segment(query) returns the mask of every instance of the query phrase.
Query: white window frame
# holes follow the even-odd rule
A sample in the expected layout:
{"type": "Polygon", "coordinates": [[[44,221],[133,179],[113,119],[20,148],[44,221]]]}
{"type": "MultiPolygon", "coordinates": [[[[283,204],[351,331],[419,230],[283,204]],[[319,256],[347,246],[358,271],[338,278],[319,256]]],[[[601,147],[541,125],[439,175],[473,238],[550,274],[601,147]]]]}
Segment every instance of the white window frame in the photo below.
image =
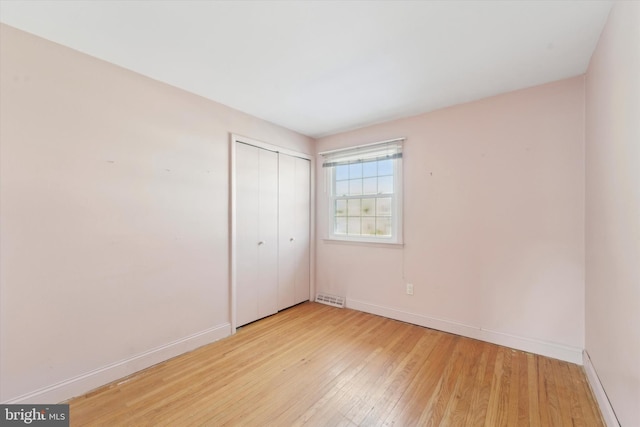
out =
{"type": "MultiPolygon", "coordinates": [[[[391,210],[391,236],[387,237],[381,236],[351,235],[335,234],[335,212],[336,200],[374,198],[381,197],[378,195],[337,196],[335,193],[335,182],[336,167],[325,167],[325,191],[328,217],[327,226],[326,240],[342,242],[367,243],[390,245],[403,245],[403,157],[393,159],[394,171],[393,177],[394,187],[393,194],[390,195],[392,199],[391,210]]],[[[396,138],[396,139],[323,152],[318,154],[325,156],[330,155],[339,157],[341,152],[352,152],[361,148],[372,148],[379,144],[381,148],[390,144],[395,143],[402,145],[406,138],[396,138]]]]}

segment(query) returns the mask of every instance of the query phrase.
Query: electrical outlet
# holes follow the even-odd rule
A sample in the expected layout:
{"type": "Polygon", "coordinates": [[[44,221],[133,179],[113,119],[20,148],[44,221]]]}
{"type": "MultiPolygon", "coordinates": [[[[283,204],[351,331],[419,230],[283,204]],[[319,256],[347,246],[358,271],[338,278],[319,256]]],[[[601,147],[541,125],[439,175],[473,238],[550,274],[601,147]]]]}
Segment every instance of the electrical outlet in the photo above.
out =
{"type": "Polygon", "coordinates": [[[408,283],[407,285],[406,283],[406,294],[410,295],[414,295],[413,294],[414,289],[413,284],[408,283]]]}

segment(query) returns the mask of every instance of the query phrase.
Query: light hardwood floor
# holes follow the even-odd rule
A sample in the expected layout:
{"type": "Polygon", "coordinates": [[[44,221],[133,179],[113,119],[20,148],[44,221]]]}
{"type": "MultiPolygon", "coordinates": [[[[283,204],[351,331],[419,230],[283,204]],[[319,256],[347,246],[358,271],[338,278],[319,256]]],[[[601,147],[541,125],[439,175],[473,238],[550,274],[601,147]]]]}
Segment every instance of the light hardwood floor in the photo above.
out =
{"type": "Polygon", "coordinates": [[[371,426],[384,425],[407,426],[603,426],[600,414],[580,366],[347,309],[339,309],[315,303],[305,303],[241,328],[235,335],[160,364],[122,380],[70,401],[70,425],[140,426],[237,425],[274,426],[314,425],[325,426],[371,426]]]}

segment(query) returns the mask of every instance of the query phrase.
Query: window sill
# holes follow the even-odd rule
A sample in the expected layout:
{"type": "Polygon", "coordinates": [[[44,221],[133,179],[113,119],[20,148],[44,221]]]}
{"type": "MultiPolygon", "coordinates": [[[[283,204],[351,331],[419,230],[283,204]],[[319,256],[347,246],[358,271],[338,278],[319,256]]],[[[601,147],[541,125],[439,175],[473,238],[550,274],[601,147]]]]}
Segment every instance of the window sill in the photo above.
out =
{"type": "Polygon", "coordinates": [[[322,239],[323,243],[328,244],[337,244],[359,246],[378,247],[382,248],[397,249],[401,249],[404,247],[404,243],[391,243],[383,242],[363,241],[355,240],[339,239],[326,238],[322,239]]]}

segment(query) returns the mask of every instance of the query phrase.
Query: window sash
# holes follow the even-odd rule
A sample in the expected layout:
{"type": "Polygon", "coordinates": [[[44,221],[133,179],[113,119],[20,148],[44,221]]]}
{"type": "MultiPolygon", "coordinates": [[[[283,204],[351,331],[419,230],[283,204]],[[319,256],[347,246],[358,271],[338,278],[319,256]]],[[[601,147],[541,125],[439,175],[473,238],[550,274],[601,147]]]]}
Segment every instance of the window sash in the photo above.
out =
{"type": "MultiPolygon", "coordinates": [[[[391,244],[402,244],[402,157],[397,155],[393,161],[393,192],[387,193],[373,193],[354,195],[336,195],[335,187],[336,183],[336,166],[328,167],[327,172],[327,178],[329,187],[328,208],[329,212],[328,223],[328,238],[332,240],[336,240],[356,242],[391,244]],[[345,218],[348,223],[350,217],[347,212],[345,215],[336,216],[336,202],[340,200],[386,199],[391,198],[391,204],[390,215],[377,215],[365,216],[361,212],[359,216],[351,216],[351,218],[359,218],[361,222],[363,218],[375,218],[376,233],[378,225],[377,218],[390,218],[391,235],[362,234],[362,227],[361,234],[348,234],[348,227],[345,233],[337,233],[337,222],[336,218],[345,218]]],[[[376,175],[376,177],[380,177],[384,175],[376,175]]]]}
{"type": "Polygon", "coordinates": [[[346,239],[358,239],[362,237],[379,240],[394,239],[395,230],[396,198],[394,194],[383,194],[385,195],[365,196],[343,196],[332,198],[332,212],[331,235],[346,239]],[[374,210],[372,214],[367,214],[363,209],[362,202],[358,208],[358,213],[354,215],[350,212],[351,208],[348,202],[352,200],[372,200],[374,210]],[[350,226],[351,221],[358,218],[360,225],[360,233],[351,233],[350,226]],[[378,200],[389,201],[388,213],[380,212],[379,209],[380,204],[378,200]],[[388,221],[389,234],[378,234],[380,224],[383,224],[388,221]],[[366,233],[363,227],[365,222],[370,222],[372,221],[374,225],[373,233],[366,233]],[[339,201],[346,201],[344,214],[338,215],[337,206],[339,201]],[[345,232],[341,233],[337,231],[339,220],[343,220],[347,226],[345,232]]]}

